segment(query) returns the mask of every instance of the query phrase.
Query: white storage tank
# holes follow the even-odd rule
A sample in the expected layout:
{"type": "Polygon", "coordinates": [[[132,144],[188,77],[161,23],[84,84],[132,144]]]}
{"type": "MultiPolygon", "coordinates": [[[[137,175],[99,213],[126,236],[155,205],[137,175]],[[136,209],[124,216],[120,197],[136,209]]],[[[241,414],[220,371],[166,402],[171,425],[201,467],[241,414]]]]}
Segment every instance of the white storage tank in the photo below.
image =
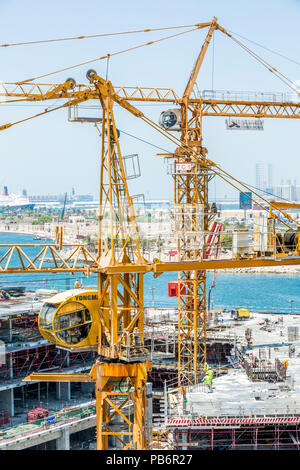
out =
{"type": "Polygon", "coordinates": [[[244,255],[248,253],[249,249],[249,231],[247,230],[235,230],[233,231],[232,244],[232,252],[233,256],[242,255],[244,255]]]}

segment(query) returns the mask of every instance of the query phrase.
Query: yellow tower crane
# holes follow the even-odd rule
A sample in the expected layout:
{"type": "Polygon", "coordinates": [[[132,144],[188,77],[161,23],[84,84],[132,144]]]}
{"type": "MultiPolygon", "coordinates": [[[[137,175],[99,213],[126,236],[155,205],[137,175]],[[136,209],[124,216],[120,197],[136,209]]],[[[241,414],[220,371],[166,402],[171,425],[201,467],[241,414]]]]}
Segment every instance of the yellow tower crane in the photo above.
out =
{"type": "Polygon", "coordinates": [[[228,260],[208,260],[205,255],[209,224],[214,215],[208,203],[208,183],[215,174],[234,185],[241,183],[226,172],[207,157],[207,149],[202,146],[202,118],[208,116],[256,117],[300,119],[300,104],[296,103],[195,98],[191,94],[214,31],[219,30],[230,36],[214,19],[210,23],[197,26],[208,27],[207,35],[182,97],[176,94],[172,89],[131,87],[113,87],[111,82],[102,78],[92,69],[87,73],[89,85],[76,85],[72,78],[62,84],[50,85],[30,82],[2,84],[2,95],[9,101],[36,101],[67,99],[66,103],[35,116],[0,126],[0,130],[58,109],[70,107],[91,99],[99,99],[102,111],[98,253],[95,257],[81,244],[64,244],[62,229],[58,230],[55,244],[38,245],[40,249],[32,259],[28,256],[24,245],[8,245],[0,260],[0,272],[10,273],[43,272],[98,273],[98,287],[96,293],[80,292],[55,298],[40,314],[40,330],[48,340],[58,343],[62,341],[66,347],[97,349],[99,357],[89,374],[33,374],[25,380],[56,381],[94,381],[96,385],[97,427],[97,449],[108,449],[108,436],[117,438],[124,449],[134,448],[138,450],[147,448],[145,413],[147,372],[151,367],[144,339],[143,298],[143,275],[152,271],[155,276],[170,271],[179,272],[178,307],[178,373],[180,386],[196,383],[201,375],[206,357],[206,270],[262,266],[294,265],[300,263],[299,251],[292,256],[252,257],[228,260]],[[174,160],[174,198],[175,218],[178,223],[178,260],[174,262],[150,261],[142,257],[139,244],[139,235],[132,198],[129,194],[113,109],[116,103],[176,144],[175,152],[164,156],[174,160]],[[131,103],[147,101],[180,105],[180,139],[176,137],[149,119],[131,103]],[[118,414],[122,423],[117,431],[111,421],[118,414]],[[71,252],[66,256],[61,252],[64,247],[71,248],[71,252]],[[127,413],[129,403],[133,404],[133,414],[127,413]],[[11,261],[17,253],[18,267],[11,261]],[[46,263],[50,253],[52,264],[46,263]],[[85,264],[78,262],[81,256],[85,264]]]}

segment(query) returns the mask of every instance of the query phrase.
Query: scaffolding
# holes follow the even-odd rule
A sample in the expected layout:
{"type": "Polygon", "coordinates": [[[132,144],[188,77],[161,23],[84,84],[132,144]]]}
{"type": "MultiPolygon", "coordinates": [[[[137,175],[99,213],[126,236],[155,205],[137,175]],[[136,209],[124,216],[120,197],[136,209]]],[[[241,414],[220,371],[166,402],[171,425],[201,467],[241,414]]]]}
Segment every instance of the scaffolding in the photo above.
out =
{"type": "Polygon", "coordinates": [[[23,378],[33,372],[37,372],[53,370],[61,370],[77,366],[86,367],[90,367],[96,357],[96,353],[92,352],[71,352],[61,349],[56,348],[56,346],[52,344],[42,344],[29,347],[25,345],[19,349],[12,351],[7,351],[6,356],[6,362],[0,366],[0,384],[2,384],[23,378]]]}
{"type": "Polygon", "coordinates": [[[96,405],[94,400],[91,403],[63,409],[57,412],[50,410],[48,414],[42,418],[29,422],[7,427],[1,429],[0,434],[0,444],[2,440],[8,441],[17,439],[21,437],[27,436],[29,437],[36,433],[39,433],[46,430],[50,432],[52,430],[58,425],[69,423],[83,418],[96,416],[96,405]]]}
{"type": "Polygon", "coordinates": [[[5,409],[0,411],[0,427],[2,427],[8,425],[11,421],[11,414],[9,410],[8,406],[6,406],[5,409]]]}
{"type": "Polygon", "coordinates": [[[299,450],[299,424],[289,424],[285,425],[277,424],[262,426],[257,425],[251,426],[234,426],[225,428],[211,427],[208,429],[199,429],[195,430],[191,428],[182,430],[178,428],[174,430],[173,450],[180,450],[184,449],[189,450],[195,449],[202,450],[299,450]]]}
{"type": "Polygon", "coordinates": [[[252,360],[247,360],[245,356],[242,363],[247,375],[251,381],[256,382],[260,381],[275,382],[284,382],[286,379],[287,363],[286,361],[282,362],[277,358],[275,360],[273,364],[271,360],[259,359],[256,357],[252,357],[252,360]]]}

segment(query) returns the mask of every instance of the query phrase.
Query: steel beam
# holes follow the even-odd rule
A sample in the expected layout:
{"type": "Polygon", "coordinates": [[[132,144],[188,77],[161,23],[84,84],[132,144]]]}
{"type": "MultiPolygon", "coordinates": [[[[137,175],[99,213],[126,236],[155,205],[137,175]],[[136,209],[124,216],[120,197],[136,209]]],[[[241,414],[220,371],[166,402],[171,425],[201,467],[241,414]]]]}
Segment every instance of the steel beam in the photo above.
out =
{"type": "Polygon", "coordinates": [[[34,381],[32,382],[90,382],[94,382],[94,379],[88,374],[64,373],[33,373],[22,380],[28,382],[34,381]]]}

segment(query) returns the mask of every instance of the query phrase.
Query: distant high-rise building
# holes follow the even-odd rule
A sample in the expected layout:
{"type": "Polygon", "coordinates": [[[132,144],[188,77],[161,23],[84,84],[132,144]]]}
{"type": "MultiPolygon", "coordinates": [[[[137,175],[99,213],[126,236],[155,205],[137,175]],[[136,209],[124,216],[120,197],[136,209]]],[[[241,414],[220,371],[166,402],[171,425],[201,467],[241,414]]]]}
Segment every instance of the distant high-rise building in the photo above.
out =
{"type": "Polygon", "coordinates": [[[274,196],[279,198],[280,199],[284,199],[290,201],[300,201],[300,185],[292,184],[282,184],[273,187],[273,192],[274,196]]]}
{"type": "Polygon", "coordinates": [[[264,191],[264,190],[268,189],[268,191],[272,192],[273,184],[273,165],[271,164],[267,164],[260,162],[256,164],[256,187],[259,189],[264,191]]]}
{"type": "Polygon", "coordinates": [[[262,163],[256,163],[256,188],[263,190],[265,189],[265,165],[262,163]]]}
{"type": "Polygon", "coordinates": [[[300,185],[295,185],[294,188],[294,200],[296,201],[300,201],[300,185]]]}
{"type": "Polygon", "coordinates": [[[22,190],[22,195],[25,197],[27,197],[27,190],[25,189],[22,190]]]}
{"type": "Polygon", "coordinates": [[[268,164],[268,187],[271,188],[273,187],[273,166],[272,164],[268,164]]]}

